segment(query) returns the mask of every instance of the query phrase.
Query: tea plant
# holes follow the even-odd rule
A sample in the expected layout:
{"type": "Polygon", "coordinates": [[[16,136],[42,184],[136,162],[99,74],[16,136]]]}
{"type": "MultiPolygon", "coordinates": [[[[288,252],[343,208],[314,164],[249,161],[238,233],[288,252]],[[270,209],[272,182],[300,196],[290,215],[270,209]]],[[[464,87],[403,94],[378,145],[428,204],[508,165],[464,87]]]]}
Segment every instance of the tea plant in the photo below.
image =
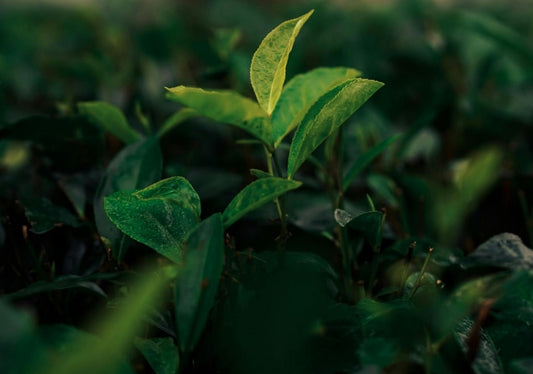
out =
{"type": "MultiPolygon", "coordinates": [[[[120,110],[104,102],[78,103],[79,120],[71,129],[70,140],[101,139],[109,133],[126,145],[107,165],[93,199],[94,226],[83,212],[87,200],[73,182],[63,188],[78,217],[44,199],[24,201],[25,213],[34,233],[45,233],[64,225],[89,230],[105,246],[107,258],[102,266],[115,270],[54,277],[54,267],[46,268],[29,244],[40,272],[53,276],[4,296],[0,303],[0,316],[13,326],[15,341],[0,340],[1,358],[2,372],[84,372],[133,373],[127,358],[134,346],[155,373],[227,372],[232,373],[401,373],[424,372],[525,373],[533,360],[532,333],[528,327],[533,321],[533,254],[516,235],[500,233],[467,255],[453,246],[464,216],[497,178],[505,156],[494,146],[475,153],[456,166],[448,186],[431,186],[407,178],[402,181],[412,186],[410,192],[426,198],[431,214],[427,235],[411,236],[407,218],[398,223],[394,205],[406,206],[407,197],[398,194],[394,179],[379,172],[367,176],[367,182],[391,207],[376,209],[376,199],[367,194],[363,204],[354,204],[350,189],[365,168],[404,137],[394,134],[363,153],[351,166],[344,163],[348,143],[344,131],[346,121],[384,85],[362,77],[358,70],[344,67],[320,67],[285,81],[288,59],[299,32],[313,11],[279,25],[264,38],[252,58],[250,78],[256,101],[229,90],[208,90],[184,86],[167,88],[167,98],[185,106],[155,130],[139,109],[137,115],[142,131],[134,129],[120,110]],[[161,140],[179,124],[202,117],[237,127],[252,137],[238,142],[262,150],[265,162],[249,171],[256,179],[231,198],[222,211],[202,213],[202,201],[193,184],[183,176],[164,177],[161,140]],[[23,314],[18,314],[10,303],[37,294],[82,289],[105,297],[112,291],[120,295],[107,305],[114,309],[93,320],[92,335],[69,325],[32,326],[23,314]],[[324,211],[309,210],[309,215],[324,215],[325,223],[301,225],[296,218],[298,203],[312,207],[312,201],[295,190],[319,190],[329,203],[324,211]],[[132,272],[127,257],[143,249],[138,242],[157,252],[156,269],[132,272]],[[24,360],[23,346],[32,351],[31,360],[24,360]],[[118,287],[101,287],[103,280],[112,281],[118,287]],[[277,224],[273,234],[268,218],[277,224]]],[[[5,131],[11,139],[29,139],[28,130],[43,125],[70,127],[38,117],[20,121],[5,131]]]]}

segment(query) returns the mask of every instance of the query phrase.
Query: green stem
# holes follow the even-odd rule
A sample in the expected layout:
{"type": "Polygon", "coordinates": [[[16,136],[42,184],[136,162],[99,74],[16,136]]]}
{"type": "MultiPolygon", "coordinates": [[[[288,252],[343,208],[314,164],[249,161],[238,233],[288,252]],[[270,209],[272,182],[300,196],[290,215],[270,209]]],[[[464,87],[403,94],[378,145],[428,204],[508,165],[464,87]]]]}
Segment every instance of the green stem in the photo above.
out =
{"type": "Polygon", "coordinates": [[[413,296],[420,285],[421,281],[429,263],[433,250],[433,248],[429,248],[428,253],[426,256],[424,263],[422,267],[421,271],[420,271],[415,283],[408,296],[408,300],[410,300],[413,296]]]}
{"type": "MultiPolygon", "coordinates": [[[[280,234],[277,239],[277,245],[278,251],[280,258],[280,263],[283,264],[284,260],[284,254],[286,247],[286,243],[289,237],[289,234],[287,226],[286,199],[286,195],[284,194],[278,198],[274,200],[281,225],[280,234]]],[[[267,165],[268,171],[270,175],[275,176],[282,177],[282,171],[278,160],[275,153],[271,152],[266,146],[264,148],[267,161],[267,165]],[[274,174],[274,166],[277,172],[274,174]]]]}
{"type": "Polygon", "coordinates": [[[529,238],[529,246],[531,247],[533,244],[533,218],[530,214],[525,197],[524,191],[520,189],[518,193],[521,209],[525,220],[526,228],[529,238]]]}

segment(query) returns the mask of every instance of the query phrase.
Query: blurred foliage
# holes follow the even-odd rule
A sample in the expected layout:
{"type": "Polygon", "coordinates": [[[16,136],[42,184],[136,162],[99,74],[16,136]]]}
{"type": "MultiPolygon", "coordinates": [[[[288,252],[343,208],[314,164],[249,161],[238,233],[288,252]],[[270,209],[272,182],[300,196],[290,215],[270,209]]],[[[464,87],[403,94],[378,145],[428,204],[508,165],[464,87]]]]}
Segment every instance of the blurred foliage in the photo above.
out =
{"type": "MultiPolygon", "coordinates": [[[[532,312],[533,178],[533,7],[532,1],[387,0],[373,1],[151,0],[112,1],[96,0],[0,0],[0,320],[0,373],[103,371],[121,372],[318,373],[527,373],[533,359],[532,312]],[[283,21],[312,10],[316,10],[299,35],[287,67],[287,79],[320,66],[353,68],[386,85],[302,165],[296,177],[304,186],[286,195],[290,237],[283,268],[278,266],[276,212],[273,204],[263,206],[223,230],[218,216],[244,186],[267,169],[263,152],[241,128],[218,126],[191,111],[175,113],[181,106],[164,99],[165,88],[179,85],[232,90],[251,98],[250,59],[266,32],[283,21]],[[185,177],[201,201],[203,224],[189,237],[193,262],[213,265],[196,274],[194,268],[184,268],[182,278],[191,279],[191,289],[173,281],[164,270],[165,258],[117,230],[103,213],[104,197],[119,190],[128,199],[134,191],[176,174],[185,177]],[[335,211],[335,197],[324,192],[340,180],[342,201],[335,211]],[[224,249],[224,259],[202,251],[204,246],[224,249]],[[339,240],[345,240],[350,250],[343,259],[338,252],[339,240]],[[161,270],[148,276],[141,273],[148,264],[161,270]],[[343,167],[337,171],[332,162],[340,153],[343,167]],[[182,320],[192,321],[189,331],[179,331],[182,320]],[[353,282],[346,283],[346,266],[353,282]]],[[[280,142],[278,156],[286,165],[288,144],[280,142]]],[[[133,237],[146,245],[144,227],[137,227],[133,237]]],[[[115,221],[128,220],[129,212],[119,211],[115,221]]]]}

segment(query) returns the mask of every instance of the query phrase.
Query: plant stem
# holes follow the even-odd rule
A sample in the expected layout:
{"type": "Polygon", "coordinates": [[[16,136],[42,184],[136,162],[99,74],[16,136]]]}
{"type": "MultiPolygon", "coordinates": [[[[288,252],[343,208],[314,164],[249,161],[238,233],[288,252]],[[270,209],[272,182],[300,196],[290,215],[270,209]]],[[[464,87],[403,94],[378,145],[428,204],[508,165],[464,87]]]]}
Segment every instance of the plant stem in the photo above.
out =
{"type": "Polygon", "coordinates": [[[426,256],[424,263],[420,272],[413,287],[410,292],[409,297],[408,295],[408,300],[410,300],[420,285],[422,279],[429,263],[433,250],[433,248],[429,248],[428,253],[426,256]]]}
{"type": "MultiPolygon", "coordinates": [[[[290,235],[288,231],[287,224],[286,201],[286,194],[284,194],[278,198],[274,200],[279,218],[281,226],[280,230],[280,234],[277,239],[277,246],[280,258],[280,263],[283,264],[284,260],[284,254],[286,247],[286,243],[290,235]]],[[[265,147],[264,148],[267,161],[267,166],[269,174],[273,176],[283,177],[281,168],[278,160],[276,155],[265,147]],[[275,167],[276,171],[274,174],[274,168],[275,167]]]]}

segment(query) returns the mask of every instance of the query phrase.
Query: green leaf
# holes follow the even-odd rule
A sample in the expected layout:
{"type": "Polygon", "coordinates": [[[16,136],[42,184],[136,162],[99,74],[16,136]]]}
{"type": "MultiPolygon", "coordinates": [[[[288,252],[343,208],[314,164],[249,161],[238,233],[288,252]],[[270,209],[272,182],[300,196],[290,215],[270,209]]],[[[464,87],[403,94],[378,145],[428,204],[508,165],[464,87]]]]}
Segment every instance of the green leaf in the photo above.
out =
{"type": "Polygon", "coordinates": [[[503,161],[503,154],[500,149],[491,147],[477,152],[470,157],[455,164],[453,179],[454,185],[444,190],[437,194],[435,204],[432,215],[433,220],[433,224],[438,234],[440,242],[447,243],[454,243],[464,218],[475,206],[482,196],[489,189],[499,176],[499,171],[503,161]]]}
{"type": "Polygon", "coordinates": [[[510,270],[533,270],[533,251],[523,244],[522,240],[517,235],[509,233],[502,233],[491,238],[475,249],[472,253],[465,257],[461,264],[463,268],[468,268],[484,266],[490,267],[503,268],[510,270]]]}
{"type": "Polygon", "coordinates": [[[336,209],[334,213],[335,218],[338,224],[343,227],[354,230],[362,234],[374,250],[380,246],[382,237],[383,217],[383,213],[376,211],[367,212],[353,217],[350,213],[340,209],[336,209]]]}
{"type": "Polygon", "coordinates": [[[314,103],[304,117],[294,136],[289,153],[288,166],[288,172],[289,178],[292,178],[298,169],[317,147],[340,126],[380,88],[384,85],[380,82],[355,78],[344,81],[331,89],[314,103]]]}
{"type": "Polygon", "coordinates": [[[65,225],[73,227],[77,227],[81,224],[76,217],[65,208],[54,204],[48,199],[44,197],[42,198],[23,199],[23,203],[26,215],[31,225],[31,231],[37,234],[43,234],[53,229],[53,228],[65,225]]]}
{"type": "Polygon", "coordinates": [[[386,149],[394,142],[399,138],[399,135],[395,135],[384,140],[367,151],[360,156],[349,168],[345,174],[343,178],[342,185],[343,191],[347,191],[346,190],[358,174],[386,149]]]}
{"type": "Polygon", "coordinates": [[[224,227],[228,227],[248,213],[273,200],[279,196],[289,191],[297,188],[301,186],[301,182],[275,177],[258,179],[247,186],[236,195],[223,212],[224,227]]]}
{"type": "Polygon", "coordinates": [[[334,68],[322,67],[296,76],[289,81],[283,89],[280,97],[271,117],[272,122],[274,145],[276,147],[280,144],[284,137],[297,127],[312,104],[324,94],[333,86],[349,78],[353,78],[359,76],[360,72],[354,69],[342,67],[332,67],[334,68]]]}
{"type": "Polygon", "coordinates": [[[199,116],[199,113],[194,110],[195,109],[186,108],[177,112],[168,118],[157,132],[156,137],[160,138],[168,132],[173,129],[184,121],[188,119],[193,118],[199,116]]]}
{"type": "Polygon", "coordinates": [[[270,32],[263,40],[253,56],[250,68],[250,77],[252,86],[260,106],[270,115],[273,111],[280,96],[284,84],[286,73],[286,67],[289,55],[292,49],[295,39],[301,28],[314,11],[311,11],[297,18],[286,21],[282,23],[270,32]]]}
{"type": "Polygon", "coordinates": [[[104,297],[108,297],[102,289],[95,281],[98,280],[117,278],[117,273],[99,273],[85,276],[73,275],[64,275],[56,277],[53,281],[38,281],[31,284],[27,287],[10,294],[4,295],[7,299],[16,299],[28,297],[38,293],[62,290],[67,289],[84,289],[104,297]]]}
{"type": "Polygon", "coordinates": [[[400,205],[400,203],[396,195],[396,191],[398,190],[397,186],[394,180],[382,174],[372,173],[367,178],[367,182],[369,187],[391,207],[396,208],[400,205]]]}
{"type": "Polygon", "coordinates": [[[182,177],[172,177],[158,182],[141,190],[134,192],[119,191],[104,199],[105,211],[113,223],[123,232],[134,239],[150,247],[162,255],[177,263],[181,262],[185,239],[188,232],[196,226],[200,219],[200,200],[196,192],[187,180],[182,177]]]}
{"type": "Polygon", "coordinates": [[[118,261],[122,262],[128,246],[128,241],[124,234],[112,223],[106,214],[104,208],[104,198],[117,191],[132,190],[143,188],[157,181],[161,178],[162,170],[162,156],[158,140],[154,137],[149,137],[133,144],[127,146],[120,151],[109,164],[101,180],[95,196],[93,205],[96,225],[100,236],[111,248],[118,261]]]}
{"type": "Polygon", "coordinates": [[[78,110],[84,115],[92,119],[98,126],[112,134],[127,144],[133,143],[141,138],[140,134],[130,126],[124,115],[119,109],[112,105],[105,102],[86,102],[78,103],[78,110]]]}
{"type": "Polygon", "coordinates": [[[164,291],[168,289],[169,284],[176,275],[176,269],[172,267],[166,267],[154,272],[144,274],[137,283],[132,286],[127,296],[119,302],[117,308],[101,316],[94,323],[90,331],[95,331],[99,339],[95,338],[88,342],[86,334],[73,338],[59,355],[52,356],[51,361],[42,372],[55,374],[86,373],[107,373],[112,374],[125,372],[119,369],[123,365],[124,359],[132,348],[134,339],[144,326],[143,321],[151,309],[158,307],[162,299],[164,291]]]}
{"type": "Polygon", "coordinates": [[[175,345],[172,338],[168,337],[166,338],[160,338],[146,339],[136,338],[134,341],[136,348],[141,352],[156,374],[174,374],[177,372],[179,365],[179,354],[178,349],[175,345]]]}
{"type": "Polygon", "coordinates": [[[204,221],[187,237],[185,249],[184,267],[176,280],[175,291],[176,318],[180,348],[186,352],[192,351],[199,339],[206,323],[210,310],[213,306],[223,266],[224,256],[224,230],[220,213],[216,213],[204,221]]]}
{"type": "Polygon", "coordinates": [[[270,178],[273,176],[267,172],[257,169],[253,169],[253,167],[250,171],[251,175],[252,175],[258,179],[266,178],[270,178]]]}
{"type": "Polygon", "coordinates": [[[235,92],[227,90],[208,91],[203,89],[183,86],[179,86],[172,88],[166,88],[168,92],[166,97],[181,104],[193,109],[200,114],[215,121],[230,124],[238,127],[246,131],[268,145],[272,145],[272,131],[270,121],[267,114],[253,101],[235,92]]]}

